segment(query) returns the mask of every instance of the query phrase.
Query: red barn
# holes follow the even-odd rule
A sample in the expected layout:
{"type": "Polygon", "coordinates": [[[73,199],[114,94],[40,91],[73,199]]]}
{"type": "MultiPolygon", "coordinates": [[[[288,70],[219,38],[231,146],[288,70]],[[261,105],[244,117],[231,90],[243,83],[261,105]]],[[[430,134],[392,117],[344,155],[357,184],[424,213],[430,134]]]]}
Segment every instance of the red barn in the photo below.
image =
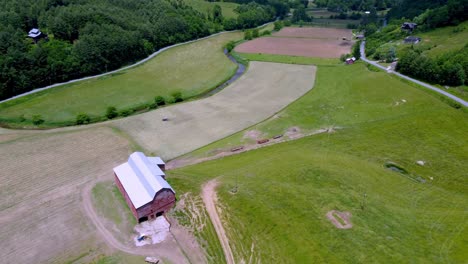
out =
{"type": "Polygon", "coordinates": [[[165,179],[164,166],[165,165],[161,158],[157,157],[147,157],[141,152],[133,152],[130,156],[127,162],[120,165],[114,168],[115,181],[119,189],[138,222],[142,222],[162,215],[169,211],[175,204],[175,192],[165,179]]]}

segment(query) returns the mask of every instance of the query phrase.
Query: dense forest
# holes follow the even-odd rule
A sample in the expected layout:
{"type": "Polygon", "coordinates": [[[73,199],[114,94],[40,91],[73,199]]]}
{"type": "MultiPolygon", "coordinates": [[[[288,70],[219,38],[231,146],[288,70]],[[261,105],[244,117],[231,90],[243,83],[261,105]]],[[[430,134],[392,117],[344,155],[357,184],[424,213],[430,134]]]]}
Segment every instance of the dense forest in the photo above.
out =
{"type": "Polygon", "coordinates": [[[20,0],[14,1],[0,0],[0,99],[8,98],[35,88],[116,69],[145,57],[157,50],[168,45],[198,38],[223,30],[241,29],[257,26],[285,14],[281,7],[279,0],[273,0],[271,4],[245,4],[238,7],[239,19],[223,19],[221,7],[215,6],[212,14],[203,14],[196,11],[181,0],[20,0]],[[27,34],[33,28],[37,28],[48,36],[35,43],[27,34]]]}

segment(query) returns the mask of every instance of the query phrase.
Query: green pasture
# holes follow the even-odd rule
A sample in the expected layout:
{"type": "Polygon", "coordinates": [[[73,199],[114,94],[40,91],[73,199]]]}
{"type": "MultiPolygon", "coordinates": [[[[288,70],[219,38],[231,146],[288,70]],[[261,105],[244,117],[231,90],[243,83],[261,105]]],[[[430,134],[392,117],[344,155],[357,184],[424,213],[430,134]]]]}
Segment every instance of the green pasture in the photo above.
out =
{"type": "Polygon", "coordinates": [[[22,115],[29,121],[33,115],[41,115],[46,124],[56,124],[73,123],[78,113],[88,113],[91,117],[104,116],[107,107],[113,106],[120,110],[134,107],[152,102],[155,96],[160,95],[170,99],[173,92],[181,92],[183,97],[187,98],[195,96],[214,88],[227,79],[236,71],[237,65],[230,61],[223,53],[223,46],[229,41],[242,39],[242,32],[222,34],[188,44],[169,49],[144,64],[134,68],[118,72],[111,75],[79,82],[50,89],[0,104],[0,119],[7,123],[19,123],[22,115]]]}
{"type": "Polygon", "coordinates": [[[429,50],[424,52],[429,56],[437,56],[446,52],[459,50],[466,46],[468,42],[468,21],[466,21],[457,26],[452,26],[440,28],[436,29],[432,31],[415,35],[422,38],[421,45],[429,50]]]}
{"type": "Polygon", "coordinates": [[[210,2],[203,0],[185,0],[185,2],[196,10],[206,15],[209,14],[212,16],[212,12],[214,5],[218,5],[221,7],[222,11],[223,17],[228,18],[237,18],[238,14],[233,10],[240,4],[228,2],[210,2]]]}
{"type": "MultiPolygon", "coordinates": [[[[468,259],[466,229],[468,213],[467,179],[465,173],[468,169],[468,119],[466,111],[454,109],[434,95],[382,72],[369,71],[362,63],[349,66],[318,66],[315,88],[273,117],[249,129],[258,130],[269,136],[284,132],[288,127],[297,126],[304,132],[332,126],[337,127],[336,132],[320,134],[170,171],[173,186],[181,192],[199,192],[201,183],[217,177],[221,183],[218,192],[236,261],[251,259],[267,263],[345,263],[461,263],[468,259]],[[350,211],[353,229],[338,230],[325,217],[329,210],[350,211]],[[391,161],[407,170],[408,175],[389,170],[383,165],[391,161]],[[426,162],[424,166],[416,165],[418,159],[426,162]]],[[[187,156],[206,156],[212,151],[243,143],[243,131],[207,146],[187,156]]]]}

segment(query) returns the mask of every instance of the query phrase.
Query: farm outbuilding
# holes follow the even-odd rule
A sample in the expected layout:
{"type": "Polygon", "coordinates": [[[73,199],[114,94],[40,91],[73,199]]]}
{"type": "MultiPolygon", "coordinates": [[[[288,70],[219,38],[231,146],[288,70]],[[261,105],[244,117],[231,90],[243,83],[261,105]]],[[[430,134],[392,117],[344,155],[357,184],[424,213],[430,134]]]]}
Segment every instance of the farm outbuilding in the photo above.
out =
{"type": "Polygon", "coordinates": [[[134,152],[129,156],[128,161],[114,168],[115,181],[137,221],[142,222],[165,214],[175,205],[176,199],[174,190],[165,179],[165,164],[161,158],[157,157],[148,157],[141,152],[134,152]]]}

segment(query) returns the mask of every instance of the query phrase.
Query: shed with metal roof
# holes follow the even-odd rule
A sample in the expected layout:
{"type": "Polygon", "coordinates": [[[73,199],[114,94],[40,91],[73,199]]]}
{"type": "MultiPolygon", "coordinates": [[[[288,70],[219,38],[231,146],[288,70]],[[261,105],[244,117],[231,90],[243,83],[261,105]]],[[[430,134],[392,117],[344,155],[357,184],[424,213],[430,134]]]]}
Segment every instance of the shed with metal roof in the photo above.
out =
{"type": "Polygon", "coordinates": [[[164,214],[172,208],[175,204],[175,192],[165,179],[164,167],[165,163],[160,157],[148,157],[141,152],[134,152],[129,156],[128,161],[118,166],[113,169],[116,183],[119,189],[138,222],[141,222],[164,214]]]}

